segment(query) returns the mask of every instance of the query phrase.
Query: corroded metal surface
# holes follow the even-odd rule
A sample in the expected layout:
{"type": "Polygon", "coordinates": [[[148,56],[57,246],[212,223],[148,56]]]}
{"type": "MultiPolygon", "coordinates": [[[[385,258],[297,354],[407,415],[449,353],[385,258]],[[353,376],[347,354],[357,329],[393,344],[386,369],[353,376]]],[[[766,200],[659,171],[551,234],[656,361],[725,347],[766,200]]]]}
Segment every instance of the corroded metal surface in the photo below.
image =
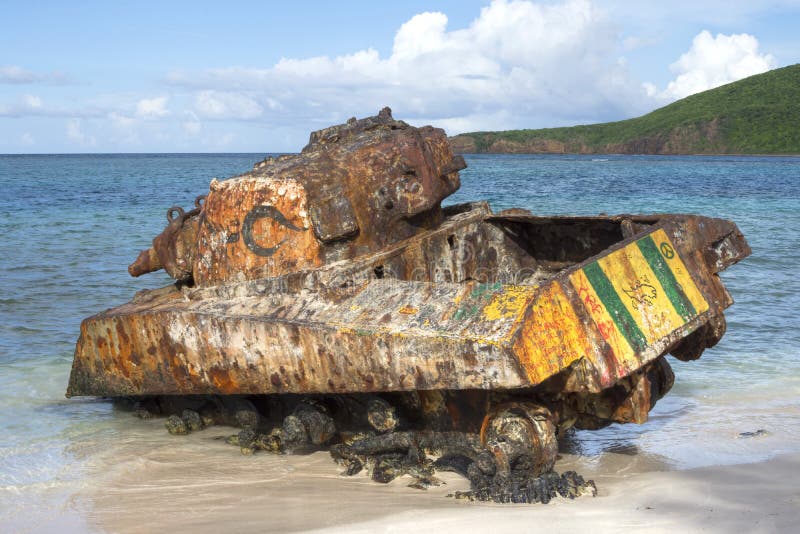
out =
{"type": "Polygon", "coordinates": [[[199,216],[205,196],[196,197],[195,208],[187,212],[177,206],[172,207],[167,210],[167,216],[168,224],[165,230],[154,239],[152,247],[141,252],[135,261],[128,268],[129,274],[134,277],[163,268],[168,274],[177,280],[182,281],[190,280],[192,276],[192,265],[194,261],[199,223],[199,216]]]}
{"type": "MultiPolygon", "coordinates": [[[[719,317],[730,301],[714,276],[680,236],[695,218],[678,221],[667,218],[619,244],[616,250],[569,268],[539,286],[502,283],[500,271],[468,269],[457,260],[446,262],[461,279],[436,283],[423,279],[437,270],[423,269],[416,255],[436,236],[424,235],[402,244],[393,260],[384,256],[380,279],[369,261],[360,272],[332,270],[298,290],[243,284],[222,291],[177,289],[152,299],[144,298],[84,321],[69,394],[318,393],[428,389],[503,389],[535,386],[569,368],[564,390],[599,392],[666,352],[713,317],[719,317]],[[643,258],[643,246],[658,243],[667,253],[655,268],[643,258]],[[424,280],[390,278],[393,264],[404,264],[424,280]],[[705,275],[695,281],[689,271],[705,275]]],[[[509,244],[490,245],[480,230],[488,222],[473,224],[470,212],[444,226],[454,240],[471,239],[488,249],[511,249],[509,244]]],[[[727,236],[709,235],[707,247],[727,236]]]]}
{"type": "Polygon", "coordinates": [[[387,107],[379,115],[314,132],[301,154],[268,158],[256,164],[251,172],[223,181],[213,180],[200,218],[172,217],[167,228],[129,269],[134,276],[166,266],[169,274],[180,280],[192,279],[199,286],[276,276],[366,254],[414,235],[421,229],[435,227],[442,219],[440,202],[460,187],[458,172],[466,166],[462,157],[452,155],[443,130],[430,127],[414,128],[393,118],[387,107]],[[179,262],[181,269],[170,269],[179,262]],[[160,263],[149,259],[158,256],[160,263]]]}
{"type": "Polygon", "coordinates": [[[261,161],[251,172],[227,181],[213,181],[207,198],[188,213],[171,208],[167,228],[129,269],[134,276],[162,267],[183,284],[140,294],[131,302],[87,319],[82,324],[67,395],[285,394],[337,394],[430,391],[448,391],[441,403],[455,421],[470,391],[493,392],[483,406],[498,406],[500,392],[521,407],[529,401],[548,406],[553,425],[595,428],[616,421],[643,422],[656,400],[672,386],[672,374],[663,356],[670,353],[683,360],[695,359],[725,333],[723,310],[733,302],[716,274],[751,253],[742,235],[732,222],[690,215],[587,217],[537,217],[519,209],[493,214],[484,202],[441,208],[441,200],[457,189],[463,160],[451,154],[442,130],[411,127],[383,111],[377,116],[315,132],[302,154],[261,161]]]}

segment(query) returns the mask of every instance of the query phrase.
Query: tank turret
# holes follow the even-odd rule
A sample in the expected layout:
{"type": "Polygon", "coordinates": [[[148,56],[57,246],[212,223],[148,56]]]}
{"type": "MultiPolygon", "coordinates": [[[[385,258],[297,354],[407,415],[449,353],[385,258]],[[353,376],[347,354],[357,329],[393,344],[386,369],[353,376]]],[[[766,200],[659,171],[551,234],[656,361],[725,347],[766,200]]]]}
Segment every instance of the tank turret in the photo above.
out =
{"type": "Polygon", "coordinates": [[[443,219],[441,201],[460,187],[458,171],[466,167],[463,157],[453,155],[443,130],[429,126],[417,128],[392,118],[390,108],[384,108],[378,115],[313,132],[307,145],[300,154],[270,157],[256,164],[252,171],[224,181],[212,180],[209,193],[197,200],[195,209],[185,213],[179,207],[169,208],[167,227],[128,269],[131,274],[137,276],[163,267],[174,278],[200,286],[282,275],[368,254],[438,225],[443,219]]]}

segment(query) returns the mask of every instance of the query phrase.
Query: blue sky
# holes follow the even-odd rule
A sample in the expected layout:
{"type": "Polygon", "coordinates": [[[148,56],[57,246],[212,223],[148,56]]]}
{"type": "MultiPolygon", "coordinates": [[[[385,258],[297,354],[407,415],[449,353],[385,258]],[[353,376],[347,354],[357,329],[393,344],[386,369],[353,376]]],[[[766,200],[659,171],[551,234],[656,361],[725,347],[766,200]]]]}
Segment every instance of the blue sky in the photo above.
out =
{"type": "Polygon", "coordinates": [[[548,127],[615,120],[636,116],[692,93],[778,67],[800,63],[800,0],[630,2],[599,0],[510,1],[483,2],[466,0],[433,2],[406,1],[380,2],[0,2],[0,153],[109,152],[257,152],[298,151],[307,141],[310,131],[357,116],[371,115],[387,104],[396,117],[415,124],[434,124],[454,133],[476,130],[548,127]]]}

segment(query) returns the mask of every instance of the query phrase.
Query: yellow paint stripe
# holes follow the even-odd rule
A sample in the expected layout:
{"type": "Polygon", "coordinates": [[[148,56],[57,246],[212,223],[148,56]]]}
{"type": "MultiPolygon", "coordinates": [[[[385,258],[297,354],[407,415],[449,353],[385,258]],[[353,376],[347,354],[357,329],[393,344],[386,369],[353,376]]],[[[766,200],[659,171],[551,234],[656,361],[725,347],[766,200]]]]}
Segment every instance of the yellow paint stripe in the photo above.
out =
{"type": "Polygon", "coordinates": [[[662,256],[677,280],[687,297],[695,308],[698,314],[705,312],[709,309],[709,305],[698,289],[690,275],[686,267],[675,250],[674,246],[666,233],[663,229],[659,229],[652,234],[652,239],[659,249],[664,242],[674,251],[672,259],[662,253],[662,256]]]}
{"type": "Polygon", "coordinates": [[[648,344],[652,344],[683,325],[686,321],[677,313],[655,274],[637,245],[633,243],[599,260],[598,263],[611,282],[616,292],[646,338],[648,344]]]}
{"type": "Polygon", "coordinates": [[[482,309],[482,315],[484,319],[492,321],[517,318],[526,307],[535,292],[536,288],[529,286],[519,286],[508,285],[502,286],[502,290],[494,295],[489,303],[482,309]]]}
{"type": "Polygon", "coordinates": [[[581,357],[592,357],[594,348],[588,341],[585,328],[576,315],[571,303],[558,282],[547,285],[537,296],[530,312],[526,315],[514,345],[514,351],[525,370],[531,383],[537,384],[563,370],[581,357]]]}
{"type": "Polygon", "coordinates": [[[633,349],[624,336],[618,329],[613,319],[597,294],[582,269],[570,274],[570,280],[584,305],[595,323],[600,334],[610,347],[617,361],[623,363],[626,368],[637,368],[639,364],[633,349]]]}

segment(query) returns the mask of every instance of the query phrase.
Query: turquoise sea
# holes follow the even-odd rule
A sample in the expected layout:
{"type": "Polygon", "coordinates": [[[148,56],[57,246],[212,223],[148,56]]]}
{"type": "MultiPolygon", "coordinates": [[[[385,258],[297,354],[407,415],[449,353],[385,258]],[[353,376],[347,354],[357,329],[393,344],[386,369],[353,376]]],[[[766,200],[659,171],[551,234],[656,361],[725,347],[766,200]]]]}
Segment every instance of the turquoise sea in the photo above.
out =
{"type": "MultiPolygon", "coordinates": [[[[133,491],[148,492],[141,447],[168,447],[179,455],[190,444],[167,435],[159,423],[141,421],[104,400],[63,398],[81,319],[130,299],[136,290],[166,285],[170,280],[162,273],[131,279],[125,268],[164,226],[166,209],[174,204],[189,207],[214,177],[224,178],[247,170],[265,154],[155,154],[147,155],[0,155],[0,357],[0,531],[62,531],[105,530],[92,519],[93,498],[110,480],[129,480],[133,491]]],[[[672,361],[676,376],[675,389],[659,403],[647,425],[616,425],[597,432],[578,432],[562,445],[562,451],[578,454],[588,466],[612,453],[650,459],[658,469],[682,469],[706,465],[754,462],[785,452],[800,451],[800,285],[797,274],[800,263],[800,157],[719,157],[467,155],[468,169],[462,172],[462,187],[447,203],[487,199],[495,210],[518,206],[542,214],[689,212],[733,219],[754,249],[751,257],[722,274],[736,304],[727,312],[728,332],[720,344],[694,363],[672,361]],[[767,433],[748,439],[739,434],[762,429],[767,433]]],[[[256,456],[247,461],[278,461],[256,456]]],[[[211,448],[205,454],[222,454],[211,448]]]]}

